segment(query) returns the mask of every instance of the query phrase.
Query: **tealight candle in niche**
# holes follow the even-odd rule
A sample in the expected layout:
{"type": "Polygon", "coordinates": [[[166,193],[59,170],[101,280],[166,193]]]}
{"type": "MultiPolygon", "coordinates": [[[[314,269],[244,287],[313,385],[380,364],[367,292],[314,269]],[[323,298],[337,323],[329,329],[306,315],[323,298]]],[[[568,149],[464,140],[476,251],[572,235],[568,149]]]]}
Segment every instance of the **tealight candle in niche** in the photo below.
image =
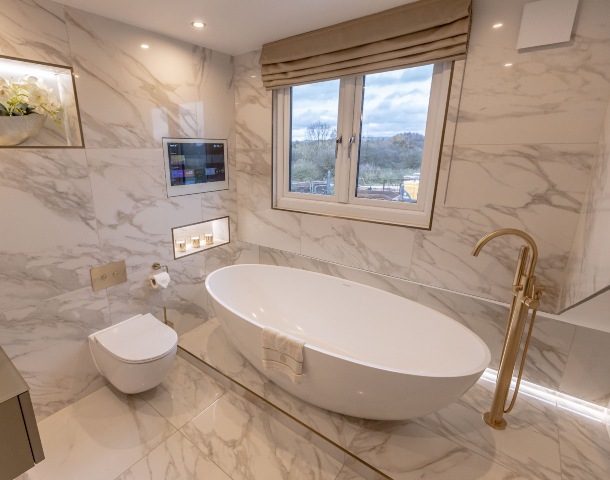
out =
{"type": "Polygon", "coordinates": [[[213,234],[205,234],[204,236],[205,244],[208,245],[212,245],[214,241],[213,238],[213,234]]]}
{"type": "Polygon", "coordinates": [[[175,242],[176,246],[176,251],[181,252],[186,252],[186,241],[184,240],[178,240],[175,242]]]}
{"type": "Polygon", "coordinates": [[[201,245],[200,236],[192,236],[191,239],[191,244],[193,248],[200,248],[201,245]]]}

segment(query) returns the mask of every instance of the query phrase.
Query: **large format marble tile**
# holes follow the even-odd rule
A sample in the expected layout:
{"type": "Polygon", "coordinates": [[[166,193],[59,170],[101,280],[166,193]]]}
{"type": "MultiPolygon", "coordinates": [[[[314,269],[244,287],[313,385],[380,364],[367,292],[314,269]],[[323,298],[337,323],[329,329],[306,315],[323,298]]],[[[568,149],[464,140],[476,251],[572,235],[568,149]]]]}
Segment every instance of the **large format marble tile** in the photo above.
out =
{"type": "Polygon", "coordinates": [[[0,343],[29,385],[36,416],[39,421],[103,386],[106,382],[98,373],[90,354],[87,340],[87,336],[110,325],[107,300],[104,292],[93,293],[90,288],[85,288],[43,301],[32,306],[18,308],[0,314],[0,343]]]}
{"type": "MultiPolygon", "coordinates": [[[[443,313],[465,325],[485,341],[491,352],[490,368],[498,369],[508,320],[509,307],[451,292],[428,288],[420,286],[419,302],[443,313]]],[[[539,315],[535,321],[524,370],[524,379],[536,384],[549,388],[558,389],[563,376],[576,326],[543,317],[539,315]]]]}
{"type": "MultiPolygon", "coordinates": [[[[608,253],[607,240],[610,235],[610,141],[598,144],[598,150],[594,162],[587,191],[580,215],[567,269],[566,279],[559,303],[559,309],[563,310],[610,286],[610,257],[608,253]]],[[[606,129],[610,130],[610,104],[608,112],[606,129]]]]}
{"type": "Polygon", "coordinates": [[[253,480],[300,479],[331,480],[336,477],[343,463],[332,458],[313,445],[308,438],[296,434],[256,406],[241,398],[232,392],[229,392],[194,419],[183,427],[182,432],[206,455],[234,480],[248,479],[253,480]]]}
{"type": "Polygon", "coordinates": [[[197,137],[199,129],[197,119],[200,99],[202,47],[196,47],[168,37],[71,8],[66,8],[66,17],[75,71],[78,75],[77,84],[85,142],[89,148],[147,148],[160,147],[162,137],[197,137]],[[149,44],[150,49],[141,49],[142,42],[149,44]]]}
{"type": "Polygon", "coordinates": [[[414,280],[476,295],[483,295],[502,301],[512,282],[520,238],[501,238],[488,243],[477,259],[469,253],[479,238],[498,228],[519,228],[530,234],[538,243],[539,255],[536,272],[540,284],[547,287],[541,303],[544,310],[554,312],[572,242],[571,233],[575,231],[593,156],[593,146],[581,145],[494,145],[454,146],[447,196],[444,207],[437,203],[432,230],[428,232],[418,232],[414,250],[412,276],[414,280]]]}
{"type": "Polygon", "coordinates": [[[3,0],[2,10],[0,12],[0,55],[69,66],[71,65],[69,44],[64,15],[64,6],[52,1],[44,0],[3,0]]]}
{"type": "Polygon", "coordinates": [[[596,404],[605,407],[610,404],[610,377],[608,373],[610,369],[610,333],[590,329],[578,326],[572,343],[564,374],[561,381],[560,390],[564,393],[596,404]]]}
{"type": "Polygon", "coordinates": [[[205,287],[205,255],[198,254],[182,259],[167,263],[171,280],[169,286],[165,289],[153,289],[150,283],[151,275],[159,273],[150,267],[131,273],[127,282],[108,289],[108,298],[112,322],[117,323],[138,314],[151,313],[162,321],[164,317],[163,308],[166,308],[168,322],[172,322],[176,331],[180,335],[205,322],[209,317],[208,304],[208,296],[205,287]]]}
{"type": "Polygon", "coordinates": [[[77,479],[100,480],[110,480],[115,478],[177,431],[166,420],[144,401],[135,396],[128,396],[117,392],[107,387],[102,388],[71,406],[40,422],[39,427],[46,458],[23,476],[22,480],[77,479]]]}
{"type": "Polygon", "coordinates": [[[240,264],[259,264],[259,246],[253,244],[242,242],[237,240],[225,245],[214,249],[207,254],[206,263],[206,276],[218,269],[228,266],[240,264]]]}
{"type": "Polygon", "coordinates": [[[5,207],[0,210],[0,223],[3,232],[0,238],[0,311],[52,297],[90,285],[89,269],[101,262],[91,190],[84,150],[27,150],[1,149],[0,154],[0,201],[5,207]]]}
{"type": "Polygon", "coordinates": [[[610,93],[610,82],[607,59],[610,55],[610,46],[607,26],[608,4],[603,0],[582,0],[572,44],[517,51],[516,46],[523,8],[527,0],[507,2],[500,0],[474,0],[473,5],[473,20],[455,144],[463,145],[482,144],[576,143],[596,143],[610,93]],[[501,28],[491,28],[494,23],[503,23],[501,28]],[[505,63],[511,63],[512,67],[505,67],[505,63]]]}
{"type": "Polygon", "coordinates": [[[414,283],[387,275],[383,275],[360,269],[345,266],[334,263],[318,260],[317,259],[280,250],[265,248],[261,248],[260,257],[260,263],[262,264],[282,266],[301,269],[329,275],[357,282],[413,300],[417,299],[420,286],[414,283]]]}
{"type": "Polygon", "coordinates": [[[303,215],[301,219],[301,253],[308,256],[362,269],[402,278],[409,278],[412,251],[414,242],[414,235],[410,229],[395,226],[383,225],[312,215],[303,215]]]}
{"type": "Polygon", "coordinates": [[[155,262],[165,263],[174,259],[171,228],[202,221],[202,211],[200,194],[167,198],[162,150],[158,149],[99,149],[88,150],[87,154],[90,166],[90,175],[104,261],[109,262],[125,259],[128,271],[147,268],[155,262]]]}
{"type": "Polygon", "coordinates": [[[259,149],[270,151],[272,140],[272,117],[271,113],[272,101],[272,93],[263,88],[259,63],[260,49],[235,57],[235,79],[236,85],[235,108],[235,117],[238,149],[259,149]]]}
{"type": "Polygon", "coordinates": [[[286,211],[276,210],[271,209],[271,176],[251,175],[238,170],[238,222],[239,226],[238,235],[239,240],[263,246],[285,250],[295,253],[300,253],[301,231],[301,215],[286,211]]]}
{"type": "Polygon", "coordinates": [[[610,467],[610,423],[604,423],[562,408],[559,415],[559,437],[561,453],[562,480],[598,480],[607,478],[610,467]]]}
{"type": "Polygon", "coordinates": [[[176,432],[164,442],[153,450],[145,457],[119,476],[116,480],[232,480],[222,470],[200,451],[180,432],[176,432]]]}
{"type": "Polygon", "coordinates": [[[481,380],[458,401],[434,413],[413,421],[460,445],[528,478],[532,476],[538,479],[552,479],[559,480],[561,476],[560,455],[558,439],[557,412],[555,406],[527,396],[521,393],[511,414],[505,416],[508,423],[506,430],[495,430],[486,425],[482,419],[482,414],[490,409],[494,386],[481,380]]]}
{"type": "MultiPolygon", "coordinates": [[[[374,465],[395,480],[407,480],[427,478],[435,479],[501,480],[526,479],[531,477],[526,474],[520,475],[470,450],[412,422],[379,422],[372,423],[358,434],[350,446],[351,451],[365,461],[374,465]]],[[[348,480],[359,477],[343,472],[337,479],[348,480]]]]}
{"type": "Polygon", "coordinates": [[[219,398],[225,393],[225,388],[216,382],[210,377],[180,357],[178,357],[168,375],[162,383],[153,389],[138,395],[146,401],[175,427],[179,429],[219,398]]]}

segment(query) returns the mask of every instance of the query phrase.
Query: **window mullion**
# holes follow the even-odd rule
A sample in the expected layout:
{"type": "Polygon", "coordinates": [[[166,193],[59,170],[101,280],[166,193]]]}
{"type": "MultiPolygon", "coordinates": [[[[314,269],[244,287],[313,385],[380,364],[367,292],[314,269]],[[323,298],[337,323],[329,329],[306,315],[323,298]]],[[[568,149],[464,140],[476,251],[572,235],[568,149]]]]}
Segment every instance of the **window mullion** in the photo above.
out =
{"type": "Polygon", "coordinates": [[[348,203],[352,202],[356,195],[357,186],[358,170],[362,117],[362,105],[364,81],[364,76],[359,76],[354,79],[354,91],[352,97],[351,111],[352,119],[350,127],[353,140],[351,147],[350,164],[350,173],[348,185],[348,203]]]}
{"type": "Polygon", "coordinates": [[[348,203],[349,195],[349,185],[351,173],[351,166],[349,158],[350,144],[350,137],[352,136],[353,112],[353,107],[355,84],[355,80],[352,78],[341,80],[339,103],[339,115],[337,133],[337,139],[340,140],[337,151],[337,162],[335,178],[335,192],[340,203],[348,203]]]}

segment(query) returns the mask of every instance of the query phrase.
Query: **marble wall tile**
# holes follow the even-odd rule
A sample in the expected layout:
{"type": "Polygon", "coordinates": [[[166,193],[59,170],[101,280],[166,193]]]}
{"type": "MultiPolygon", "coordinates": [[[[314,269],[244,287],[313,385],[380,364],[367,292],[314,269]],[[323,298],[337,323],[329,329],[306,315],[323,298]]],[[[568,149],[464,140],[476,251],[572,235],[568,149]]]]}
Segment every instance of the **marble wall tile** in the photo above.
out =
{"type": "Polygon", "coordinates": [[[343,464],[330,457],[311,444],[308,438],[299,436],[252,404],[231,392],[229,392],[184,427],[181,431],[206,455],[234,480],[255,479],[298,479],[334,480],[343,464]]]}
{"type": "Polygon", "coordinates": [[[199,131],[197,113],[203,111],[199,108],[201,72],[202,49],[158,34],[67,7],[66,14],[67,25],[75,71],[78,75],[77,85],[85,142],[88,148],[149,148],[160,147],[162,136],[187,137],[196,137],[199,131]],[[139,46],[143,43],[149,44],[151,48],[145,50],[139,46]]]}
{"type": "Polygon", "coordinates": [[[204,455],[180,432],[177,432],[122,474],[115,480],[165,480],[169,478],[180,479],[231,480],[221,469],[204,455]]]}
{"type": "MultiPolygon", "coordinates": [[[[215,139],[229,139],[234,133],[234,104],[235,100],[234,81],[234,61],[233,57],[209,49],[189,46],[192,50],[192,67],[194,72],[195,82],[199,89],[198,115],[197,119],[198,127],[197,133],[199,137],[215,139]]],[[[184,66],[188,65],[186,56],[184,66]]],[[[234,138],[229,145],[233,146],[234,138]]],[[[230,157],[230,161],[234,161],[234,157],[230,157]]]]}
{"type": "Polygon", "coordinates": [[[71,65],[70,48],[65,23],[64,6],[48,0],[4,0],[2,10],[0,14],[0,55],[69,66],[71,65]]]}
{"type": "Polygon", "coordinates": [[[127,282],[108,289],[108,298],[112,323],[115,324],[138,314],[151,313],[162,321],[164,316],[162,307],[166,308],[168,321],[172,322],[179,336],[202,324],[209,318],[207,290],[205,288],[205,255],[198,254],[168,263],[169,272],[171,279],[169,286],[165,289],[154,289],[150,284],[150,277],[157,272],[150,268],[137,271],[131,273],[127,282]]]}
{"type": "Polygon", "coordinates": [[[432,232],[418,232],[419,239],[414,250],[412,279],[477,295],[483,293],[496,300],[501,300],[507,287],[511,285],[520,240],[495,240],[486,246],[479,258],[472,257],[469,252],[477,240],[494,229],[510,227],[524,229],[533,236],[539,247],[539,257],[537,273],[539,280],[547,289],[543,298],[543,309],[554,312],[556,300],[561,287],[567,254],[571,247],[571,236],[564,234],[575,230],[588,176],[594,145],[530,145],[454,146],[448,190],[444,207],[437,204],[432,232]],[[452,268],[446,269],[450,257],[452,268]],[[469,283],[462,283],[465,277],[469,283]]]}
{"type": "Polygon", "coordinates": [[[420,286],[414,283],[390,276],[386,275],[377,274],[364,270],[348,267],[333,263],[322,261],[312,258],[283,251],[261,247],[260,258],[260,263],[265,264],[282,266],[306,270],[346,279],[374,287],[413,300],[417,299],[420,286]]]}
{"type": "MultiPolygon", "coordinates": [[[[508,306],[496,304],[480,299],[473,298],[450,292],[428,288],[421,286],[418,301],[453,318],[469,328],[485,341],[492,355],[490,367],[494,369],[498,369],[508,318],[509,310],[508,306]]],[[[535,322],[524,371],[524,379],[536,384],[550,388],[557,389],[561,381],[565,369],[569,351],[576,327],[572,325],[538,316],[535,322]]]]}
{"type": "Polygon", "coordinates": [[[110,320],[105,292],[94,292],[89,288],[85,288],[43,301],[35,305],[10,310],[0,314],[0,343],[28,384],[38,422],[39,421],[103,386],[106,382],[98,373],[90,354],[87,342],[88,335],[109,326],[110,320]]]}
{"type": "Polygon", "coordinates": [[[250,149],[262,149],[270,151],[272,139],[272,117],[271,113],[272,99],[272,93],[263,88],[259,63],[260,49],[235,57],[235,79],[236,85],[235,108],[235,117],[237,136],[237,148],[250,149]]]}
{"type": "Polygon", "coordinates": [[[320,259],[402,278],[409,278],[412,251],[414,242],[414,234],[410,229],[313,215],[303,215],[301,219],[301,254],[320,259]]]}
{"type": "Polygon", "coordinates": [[[39,427],[42,442],[45,449],[45,460],[37,465],[20,478],[24,480],[77,479],[106,480],[115,478],[177,431],[147,403],[136,396],[122,394],[108,387],[103,387],[75,404],[40,422],[39,427]]]}
{"type": "Polygon", "coordinates": [[[206,276],[216,270],[227,266],[239,264],[259,264],[259,246],[235,240],[227,245],[222,246],[208,253],[211,253],[206,259],[206,276]]]}
{"type": "Polygon", "coordinates": [[[105,262],[125,260],[129,271],[147,268],[155,262],[165,263],[173,260],[173,250],[171,228],[202,221],[202,194],[188,195],[168,198],[166,193],[165,174],[163,163],[163,155],[161,149],[98,149],[87,151],[90,169],[90,174],[102,251],[105,262]]]}
{"type": "Polygon", "coordinates": [[[84,152],[77,150],[25,150],[1,149],[0,154],[0,201],[5,207],[0,210],[0,223],[3,232],[0,238],[0,311],[26,304],[33,303],[90,285],[89,269],[101,262],[92,195],[84,152]]]}
{"type": "Polygon", "coordinates": [[[271,209],[271,178],[266,176],[250,175],[238,170],[238,221],[239,227],[238,236],[239,240],[263,246],[285,250],[296,253],[300,253],[301,233],[301,214],[271,209]]]}
{"type": "MultiPolygon", "coordinates": [[[[586,195],[583,204],[567,268],[566,280],[559,303],[559,309],[563,310],[610,286],[610,255],[608,254],[607,241],[610,235],[610,142],[602,134],[595,158],[586,195]]],[[[605,131],[610,131],[610,103],[606,120],[605,131]]]]}
{"type": "Polygon", "coordinates": [[[577,327],[560,387],[561,391],[567,394],[605,407],[610,404],[610,364],[610,333],[600,331],[582,327],[577,327]]]}
{"type": "Polygon", "coordinates": [[[455,144],[463,145],[482,144],[579,143],[596,143],[610,93],[610,79],[607,60],[610,54],[606,25],[602,19],[608,16],[608,4],[602,0],[583,0],[580,4],[573,44],[520,51],[516,48],[522,10],[526,0],[507,2],[500,0],[474,0],[473,5],[473,20],[455,144]],[[502,28],[493,29],[492,25],[498,22],[504,23],[502,28]],[[504,67],[505,63],[512,63],[512,67],[504,67]]]}

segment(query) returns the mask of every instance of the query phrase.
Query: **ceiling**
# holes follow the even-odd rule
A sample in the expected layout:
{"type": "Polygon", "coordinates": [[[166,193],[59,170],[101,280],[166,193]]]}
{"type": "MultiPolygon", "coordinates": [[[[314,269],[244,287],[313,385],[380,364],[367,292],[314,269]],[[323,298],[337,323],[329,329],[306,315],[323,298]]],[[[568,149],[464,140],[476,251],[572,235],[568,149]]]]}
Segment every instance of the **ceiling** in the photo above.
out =
{"type": "Polygon", "coordinates": [[[231,55],[237,55],[259,48],[262,44],[338,23],[409,3],[416,0],[128,0],[56,0],[57,2],[188,42],[204,46],[231,55]],[[207,26],[202,30],[193,28],[190,24],[195,20],[202,20],[207,26]]]}

